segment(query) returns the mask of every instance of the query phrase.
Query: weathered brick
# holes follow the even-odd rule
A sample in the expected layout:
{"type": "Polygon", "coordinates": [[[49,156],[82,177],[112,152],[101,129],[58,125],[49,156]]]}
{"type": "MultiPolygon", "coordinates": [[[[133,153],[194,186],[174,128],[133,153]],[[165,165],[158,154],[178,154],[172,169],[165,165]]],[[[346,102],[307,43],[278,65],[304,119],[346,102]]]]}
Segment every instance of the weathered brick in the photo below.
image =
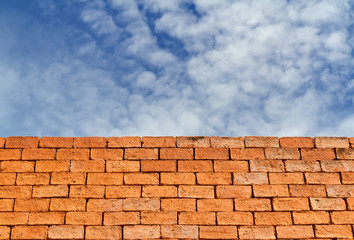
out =
{"type": "Polygon", "coordinates": [[[177,192],[177,187],[175,186],[143,186],[142,192],[142,196],[145,197],[177,197],[178,193],[177,192]]]}
{"type": "Polygon", "coordinates": [[[197,210],[203,212],[216,212],[229,211],[233,211],[233,200],[231,199],[198,199],[197,202],[197,210]]]}
{"type": "Polygon", "coordinates": [[[308,198],[274,198],[272,203],[274,211],[295,211],[310,210],[308,198]]]}
{"type": "Polygon", "coordinates": [[[87,203],[87,211],[92,212],[107,212],[122,211],[123,207],[123,200],[121,199],[89,199],[87,203]]]}
{"type": "Polygon", "coordinates": [[[37,137],[20,137],[12,136],[14,137],[9,137],[6,139],[5,148],[37,148],[38,146],[39,138],[37,137]]]}
{"type": "Polygon", "coordinates": [[[57,152],[57,159],[60,160],[89,160],[89,149],[58,149],[57,152]]]}
{"type": "Polygon", "coordinates": [[[212,161],[204,160],[195,160],[185,161],[182,160],[178,161],[178,172],[212,172],[213,170],[213,168],[212,161]]]}
{"type": "Polygon", "coordinates": [[[352,227],[349,225],[316,225],[315,228],[316,237],[321,238],[344,238],[351,239],[353,238],[352,227]]]}
{"type": "Polygon", "coordinates": [[[238,230],[239,235],[239,239],[276,239],[275,234],[275,230],[273,226],[240,226],[238,230]]]}
{"type": "Polygon", "coordinates": [[[127,198],[123,200],[123,210],[126,211],[155,211],[160,210],[160,200],[157,198],[127,198]]]}
{"type": "Polygon", "coordinates": [[[340,198],[310,198],[310,200],[311,206],[313,210],[344,210],[346,209],[346,205],[344,200],[340,198]]]}
{"type": "Polygon", "coordinates": [[[64,172],[53,172],[51,178],[51,184],[61,184],[80,185],[84,185],[86,181],[86,173],[82,173],[64,172]]]}
{"type": "Polygon", "coordinates": [[[121,198],[140,197],[141,195],[141,186],[107,186],[106,189],[106,197],[109,198],[121,198]]]}
{"type": "Polygon", "coordinates": [[[304,178],[302,173],[269,173],[269,178],[270,184],[304,184],[304,178]]]}
{"type": "Polygon", "coordinates": [[[196,148],[195,151],[195,159],[206,159],[204,160],[211,159],[229,159],[229,153],[228,149],[222,148],[196,148]]]}
{"type": "Polygon", "coordinates": [[[287,172],[317,172],[321,171],[321,167],[319,162],[318,161],[300,160],[289,160],[285,161],[285,167],[287,172]]]}
{"type": "Polygon", "coordinates": [[[349,139],[346,137],[314,137],[316,149],[317,148],[348,148],[350,147],[349,143],[349,139]]]}
{"type": "Polygon", "coordinates": [[[200,231],[200,238],[205,239],[237,239],[237,230],[236,226],[201,226],[199,227],[200,231]]]}
{"type": "MultiPolygon", "coordinates": [[[[354,173],[346,172],[342,172],[341,174],[342,184],[354,184],[354,173]]],[[[1,174],[0,177],[1,178],[1,174]]],[[[0,181],[1,183],[1,180],[0,181]]]]}
{"type": "Polygon", "coordinates": [[[181,239],[197,239],[198,237],[198,226],[194,226],[168,225],[162,225],[161,228],[161,236],[162,238],[181,239]]]}
{"type": "Polygon", "coordinates": [[[230,149],[231,159],[236,160],[245,160],[254,159],[256,160],[265,159],[265,155],[264,150],[263,148],[252,148],[240,149],[232,148],[230,149]]]}
{"type": "Polygon", "coordinates": [[[255,136],[245,136],[245,145],[247,148],[256,147],[263,147],[261,148],[267,147],[271,147],[278,148],[279,146],[279,142],[278,137],[265,137],[259,136],[261,137],[255,136]]]}
{"type": "Polygon", "coordinates": [[[14,199],[0,199],[0,203],[1,209],[0,207],[0,212],[9,212],[13,211],[14,201],[14,199]]]}
{"type": "Polygon", "coordinates": [[[300,159],[300,153],[298,149],[292,148],[265,148],[265,153],[266,159],[282,159],[286,160],[295,159],[300,159]]]}
{"type": "Polygon", "coordinates": [[[73,172],[105,172],[105,161],[103,160],[93,160],[85,161],[77,160],[73,160],[72,162],[71,160],[70,171],[73,172]]]}
{"type": "Polygon", "coordinates": [[[149,160],[158,159],[158,149],[137,148],[127,148],[129,149],[125,149],[125,159],[130,160],[136,160],[147,159],[149,160]]]}
{"type": "Polygon", "coordinates": [[[182,185],[178,187],[178,196],[181,198],[214,198],[214,187],[212,186],[196,186],[182,185]]]}
{"type": "Polygon", "coordinates": [[[124,176],[124,184],[129,185],[144,185],[149,184],[147,185],[155,184],[159,184],[159,174],[157,173],[126,173],[124,176]]]}
{"type": "Polygon", "coordinates": [[[71,148],[73,147],[74,139],[73,137],[41,137],[39,143],[39,147],[44,148],[71,148]]]}
{"type": "Polygon", "coordinates": [[[107,139],[103,137],[75,137],[74,140],[74,147],[77,148],[105,148],[107,145],[107,139]]]}
{"type": "Polygon", "coordinates": [[[17,174],[16,185],[49,185],[50,175],[49,173],[19,173],[17,174]]]}
{"type": "Polygon", "coordinates": [[[341,149],[336,149],[337,159],[349,159],[354,160],[354,150],[353,148],[349,149],[339,148],[341,149]]]}
{"type": "Polygon", "coordinates": [[[87,176],[87,184],[90,185],[123,185],[123,173],[88,173],[87,176]]]}
{"type": "Polygon", "coordinates": [[[64,224],[65,214],[64,212],[31,212],[29,216],[29,220],[28,221],[29,225],[53,225],[64,224]]]}
{"type": "MultiPolygon", "coordinates": [[[[2,226],[0,226],[0,239],[5,239],[3,240],[10,239],[10,227],[2,226]]],[[[1,138],[0,140],[1,142],[1,138]]]]}
{"type": "Polygon", "coordinates": [[[192,185],[196,184],[196,177],[194,173],[161,173],[160,176],[160,181],[162,185],[178,185],[183,184],[187,185],[192,185]]]}
{"type": "Polygon", "coordinates": [[[106,164],[106,171],[109,172],[139,172],[140,170],[140,161],[128,161],[124,160],[126,161],[107,161],[106,164]]]}
{"type": "Polygon", "coordinates": [[[70,187],[70,192],[69,196],[73,198],[104,198],[105,188],[104,186],[89,186],[79,185],[75,185],[70,187]]]}
{"type": "Polygon", "coordinates": [[[85,211],[86,201],[84,198],[52,198],[51,200],[50,207],[50,211],[59,211],[57,212],[64,211],[85,211]]]}
{"type": "Polygon", "coordinates": [[[91,159],[94,160],[122,160],[123,158],[123,150],[121,149],[91,149],[91,159]]]}
{"type": "Polygon", "coordinates": [[[303,160],[333,160],[336,158],[335,155],[334,149],[301,149],[301,156],[303,160]]]}
{"type": "Polygon", "coordinates": [[[86,228],[85,235],[85,239],[98,239],[102,240],[107,239],[121,239],[122,237],[122,228],[119,226],[89,226],[87,227],[86,228]]]}
{"type": "Polygon", "coordinates": [[[354,137],[350,137],[349,140],[349,144],[350,142],[352,149],[354,146],[354,137]]]}
{"type": "Polygon", "coordinates": [[[177,161],[175,160],[141,160],[141,172],[176,172],[177,168],[177,161]]]}
{"type": "Polygon", "coordinates": [[[186,159],[184,160],[192,159],[194,158],[193,149],[191,148],[163,148],[161,149],[160,150],[160,159],[172,159],[179,160],[186,159]]]}
{"type": "Polygon", "coordinates": [[[206,185],[215,185],[232,184],[232,178],[231,173],[197,173],[197,184],[206,185]]]}
{"type": "Polygon", "coordinates": [[[56,150],[54,149],[23,149],[22,156],[22,160],[52,160],[56,158],[56,150]]]}
{"type": "Polygon", "coordinates": [[[249,170],[249,168],[248,161],[237,161],[227,160],[225,161],[221,160],[218,160],[214,161],[214,171],[217,172],[248,172],[249,170]]]}
{"type": "Polygon", "coordinates": [[[50,185],[48,186],[45,185],[41,186],[33,186],[33,197],[68,197],[68,186],[64,185],[50,185]]]}
{"type": "Polygon", "coordinates": [[[328,197],[354,197],[354,185],[328,185],[326,188],[328,197]]]}
{"type": "Polygon", "coordinates": [[[332,212],[331,213],[331,219],[334,224],[354,224],[354,212],[352,211],[334,211],[332,212]]]}
{"type": "Polygon", "coordinates": [[[40,161],[36,161],[35,171],[38,172],[67,172],[69,171],[70,161],[68,160],[44,160],[40,161]]]}
{"type": "Polygon", "coordinates": [[[280,140],[280,146],[283,148],[314,148],[314,139],[310,137],[282,137],[278,140],[280,140]]]}
{"type": "Polygon", "coordinates": [[[290,196],[295,197],[326,197],[326,193],[325,186],[321,185],[290,185],[289,188],[290,192],[290,196]]]}
{"type": "Polygon", "coordinates": [[[234,199],[235,209],[237,211],[271,211],[271,204],[270,199],[254,198],[249,199],[237,198],[239,199],[234,199]]]}
{"type": "Polygon", "coordinates": [[[21,158],[21,150],[19,149],[0,149],[0,160],[20,160],[21,158]]]}
{"type": "Polygon", "coordinates": [[[17,199],[15,200],[14,211],[24,211],[39,212],[48,211],[49,209],[49,205],[50,199],[17,199]]]}
{"type": "Polygon", "coordinates": [[[289,192],[288,187],[287,185],[254,185],[253,188],[253,192],[255,197],[287,197],[289,196],[289,192]]]}
{"type": "Polygon", "coordinates": [[[294,210],[293,214],[294,224],[329,224],[330,222],[329,213],[324,211],[309,211],[295,212],[294,210]]]}
{"type": "Polygon", "coordinates": [[[30,198],[31,196],[32,191],[32,187],[30,186],[0,186],[0,198],[30,198]]]}
{"type": "Polygon", "coordinates": [[[175,137],[143,137],[142,139],[143,147],[163,148],[164,147],[176,147],[176,141],[175,137]]]}
{"type": "Polygon", "coordinates": [[[28,217],[28,213],[26,212],[0,212],[0,225],[22,225],[27,224],[28,217]]]}
{"type": "Polygon", "coordinates": [[[66,224],[71,225],[101,225],[102,223],[102,213],[96,212],[67,212],[66,215],[66,224]]]}
{"type": "Polygon", "coordinates": [[[354,161],[352,160],[340,160],[332,161],[334,160],[331,160],[327,161],[321,161],[321,163],[322,171],[327,172],[352,172],[354,168],[354,161]]]}
{"type": "Polygon", "coordinates": [[[0,185],[15,185],[16,177],[16,173],[0,173],[0,185]]]}
{"type": "Polygon", "coordinates": [[[34,172],[35,161],[2,161],[0,171],[3,172],[34,172]]]}
{"type": "Polygon", "coordinates": [[[241,137],[210,137],[210,139],[211,147],[216,148],[244,148],[244,139],[241,137]]]}
{"type": "Polygon", "coordinates": [[[141,212],[141,224],[177,224],[177,212],[141,212]]]}
{"type": "Polygon", "coordinates": [[[107,212],[109,213],[104,213],[104,225],[121,225],[136,224],[140,224],[140,213],[138,212],[107,212]]]}
{"type": "Polygon", "coordinates": [[[302,239],[305,238],[314,238],[313,226],[277,226],[276,229],[278,238],[289,238],[290,235],[292,239],[293,238],[298,239],[300,238],[302,239]]]}
{"type": "Polygon", "coordinates": [[[217,215],[217,224],[220,225],[253,225],[253,217],[252,213],[248,212],[218,212],[217,215]]]}
{"type": "Polygon", "coordinates": [[[198,147],[210,147],[210,139],[209,137],[199,136],[183,136],[179,137],[180,136],[176,137],[177,147],[189,147],[193,148],[198,147]]]}
{"type": "Polygon", "coordinates": [[[282,161],[283,160],[250,160],[250,166],[251,172],[284,172],[284,165],[282,161]]]}
{"type": "Polygon", "coordinates": [[[161,211],[196,211],[196,199],[181,199],[175,198],[177,199],[161,199],[161,211]]]}
{"type": "Polygon", "coordinates": [[[136,225],[134,226],[124,226],[123,229],[123,238],[126,239],[153,239],[160,238],[160,226],[152,225],[136,225]]]}
{"type": "Polygon", "coordinates": [[[59,225],[59,226],[53,225],[55,226],[50,226],[48,229],[48,238],[51,239],[83,239],[84,237],[84,226],[59,225]]]}
{"type": "Polygon", "coordinates": [[[246,185],[261,184],[268,184],[268,178],[266,173],[235,173],[233,174],[234,180],[234,184],[246,185]]]}
{"type": "Polygon", "coordinates": [[[252,194],[252,190],[251,186],[216,186],[216,197],[219,198],[251,198],[252,194]]]}
{"type": "Polygon", "coordinates": [[[340,178],[339,173],[324,173],[320,172],[322,173],[305,173],[306,183],[309,184],[340,184],[340,178]]]}
{"type": "Polygon", "coordinates": [[[11,239],[47,239],[47,235],[48,227],[46,226],[16,226],[12,228],[11,235],[11,239]]]}
{"type": "Polygon", "coordinates": [[[3,137],[0,137],[0,148],[4,148],[5,146],[5,140],[7,140],[3,137]]]}
{"type": "Polygon", "coordinates": [[[216,225],[216,218],[215,213],[211,212],[181,212],[178,216],[178,224],[183,225],[216,225]]]}
{"type": "Polygon", "coordinates": [[[255,212],[255,216],[254,214],[255,220],[255,224],[258,225],[292,225],[292,221],[291,214],[290,212],[255,212]]]}
{"type": "Polygon", "coordinates": [[[347,205],[349,210],[354,210],[354,198],[347,198],[346,201],[347,201],[347,205]]]}
{"type": "Polygon", "coordinates": [[[137,147],[141,147],[141,138],[139,137],[135,137],[109,137],[108,140],[108,148],[128,148],[137,147]]]}

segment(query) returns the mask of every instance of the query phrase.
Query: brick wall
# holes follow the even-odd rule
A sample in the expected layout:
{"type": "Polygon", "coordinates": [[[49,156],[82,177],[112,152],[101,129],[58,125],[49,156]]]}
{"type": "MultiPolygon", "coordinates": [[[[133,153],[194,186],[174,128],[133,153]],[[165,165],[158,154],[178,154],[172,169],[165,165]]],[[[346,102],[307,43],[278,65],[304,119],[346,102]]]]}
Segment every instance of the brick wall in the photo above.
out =
{"type": "Polygon", "coordinates": [[[353,238],[354,210],[354,138],[301,137],[297,138],[257,137],[234,138],[206,137],[111,137],[68,138],[56,137],[9,137],[0,139],[0,239],[156,239],[161,238],[182,239],[320,239],[353,238]]]}

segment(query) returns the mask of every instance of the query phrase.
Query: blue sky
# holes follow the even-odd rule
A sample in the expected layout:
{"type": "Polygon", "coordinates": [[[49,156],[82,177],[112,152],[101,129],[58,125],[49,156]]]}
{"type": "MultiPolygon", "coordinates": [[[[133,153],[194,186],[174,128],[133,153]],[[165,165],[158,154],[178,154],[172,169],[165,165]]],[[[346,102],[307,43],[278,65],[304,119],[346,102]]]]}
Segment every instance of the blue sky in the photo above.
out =
{"type": "Polygon", "coordinates": [[[354,136],[354,1],[337,0],[329,1],[290,1],[276,0],[238,1],[216,0],[72,0],[1,0],[0,8],[0,136],[26,135],[35,136],[107,136],[208,135],[231,136],[258,135],[294,136],[354,136]]]}

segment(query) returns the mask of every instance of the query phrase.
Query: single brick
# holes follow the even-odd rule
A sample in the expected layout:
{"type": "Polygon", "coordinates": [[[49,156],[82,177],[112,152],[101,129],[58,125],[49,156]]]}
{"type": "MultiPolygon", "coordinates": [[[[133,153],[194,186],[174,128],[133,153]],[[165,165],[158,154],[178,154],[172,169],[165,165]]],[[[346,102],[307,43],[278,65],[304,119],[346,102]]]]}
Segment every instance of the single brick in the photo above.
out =
{"type": "Polygon", "coordinates": [[[101,225],[102,223],[102,213],[96,212],[67,212],[66,215],[66,224],[71,225],[101,225]]]}
{"type": "Polygon", "coordinates": [[[196,211],[196,199],[181,199],[175,198],[177,199],[161,199],[161,211],[196,211]]]}
{"type": "Polygon", "coordinates": [[[109,213],[104,213],[104,225],[119,225],[136,224],[140,224],[140,213],[138,212],[107,212],[109,213]]]}
{"type": "Polygon", "coordinates": [[[350,159],[354,160],[354,150],[353,148],[349,149],[345,149],[341,148],[340,149],[336,149],[337,157],[337,159],[350,159]]]}
{"type": "Polygon", "coordinates": [[[32,187],[30,186],[0,186],[0,198],[30,198],[31,196],[32,191],[32,187]]]}
{"type": "Polygon", "coordinates": [[[85,235],[85,239],[98,239],[102,240],[107,239],[122,239],[122,228],[119,226],[90,226],[86,227],[85,235]]]}
{"type": "Polygon", "coordinates": [[[229,153],[228,149],[222,148],[196,148],[195,151],[195,159],[229,159],[229,153]]]}
{"type": "Polygon", "coordinates": [[[349,143],[349,139],[346,137],[314,137],[316,149],[317,148],[348,148],[350,147],[349,143]]]}
{"type": "Polygon", "coordinates": [[[157,198],[127,198],[123,200],[123,210],[126,211],[155,211],[160,210],[160,200],[157,198]]]}
{"type": "Polygon", "coordinates": [[[256,160],[265,159],[265,155],[264,150],[263,148],[252,148],[240,149],[232,148],[230,149],[231,159],[236,160],[245,160],[254,159],[256,160]]]}
{"type": "Polygon", "coordinates": [[[344,210],[346,209],[346,205],[344,200],[340,198],[310,198],[310,200],[311,206],[313,210],[344,210]]]}
{"type": "Polygon", "coordinates": [[[65,214],[64,212],[31,212],[29,216],[29,220],[28,221],[29,225],[54,225],[59,224],[63,225],[64,224],[65,214]]]}
{"type": "Polygon", "coordinates": [[[141,186],[107,186],[106,189],[106,197],[109,198],[121,198],[140,197],[141,195],[141,186]]]}
{"type": "Polygon", "coordinates": [[[354,224],[354,212],[352,211],[333,211],[335,212],[331,212],[331,219],[334,224],[354,224]]]}
{"type": "Polygon", "coordinates": [[[0,149],[0,160],[20,160],[21,158],[21,150],[19,149],[0,149]]]}
{"type": "Polygon", "coordinates": [[[176,172],[177,168],[176,160],[141,160],[141,172],[176,172]]]}
{"type": "Polygon", "coordinates": [[[52,175],[51,180],[51,184],[55,184],[80,185],[84,185],[86,181],[86,173],[82,173],[64,172],[53,172],[52,175]]]}
{"type": "Polygon", "coordinates": [[[290,196],[295,197],[326,197],[326,193],[325,186],[321,185],[289,185],[290,195],[290,196]]]}
{"type": "Polygon", "coordinates": [[[314,148],[314,142],[313,138],[309,137],[282,137],[278,140],[280,140],[280,146],[283,148],[314,148]]]}
{"type": "Polygon", "coordinates": [[[162,225],[161,228],[161,236],[162,238],[187,239],[197,239],[198,237],[198,226],[191,226],[171,225],[162,225]]]}
{"type": "Polygon", "coordinates": [[[141,147],[141,138],[139,137],[109,137],[108,140],[108,148],[128,148],[137,147],[141,147]]]}
{"type": "Polygon", "coordinates": [[[197,177],[197,184],[206,185],[215,185],[232,184],[232,178],[231,173],[196,173],[197,177]]]}
{"type": "Polygon", "coordinates": [[[78,226],[62,225],[58,226],[54,225],[55,226],[49,226],[48,231],[48,238],[51,239],[83,239],[84,237],[84,226],[78,226]]]}
{"type": "Polygon", "coordinates": [[[124,160],[126,161],[107,161],[106,164],[106,171],[109,172],[139,172],[140,170],[140,161],[128,161],[124,160]]]}
{"type": "Polygon", "coordinates": [[[180,185],[178,188],[178,196],[181,198],[214,198],[214,187],[212,186],[196,186],[184,185],[180,185]]]}
{"type": "Polygon", "coordinates": [[[0,185],[15,185],[16,177],[16,173],[0,173],[0,185]]]}
{"type": "Polygon", "coordinates": [[[39,138],[37,137],[17,137],[13,136],[15,137],[9,137],[6,139],[5,148],[37,148],[38,146],[39,138]]]}
{"type": "Polygon", "coordinates": [[[44,148],[72,148],[73,146],[74,138],[72,137],[42,137],[41,139],[40,137],[39,147],[44,148]]]}
{"type": "Polygon", "coordinates": [[[123,238],[126,239],[153,239],[160,238],[160,226],[152,225],[136,225],[134,226],[124,226],[123,229],[123,238]]]}
{"type": "Polygon", "coordinates": [[[25,212],[0,212],[0,225],[22,225],[27,224],[28,216],[29,213],[25,212]]]}
{"type": "Polygon", "coordinates": [[[244,148],[244,139],[241,137],[211,137],[210,139],[211,147],[214,148],[244,148]]]}
{"type": "Polygon", "coordinates": [[[216,186],[216,197],[219,198],[251,198],[252,194],[252,190],[251,186],[216,186]]]}
{"type": "Polygon", "coordinates": [[[178,216],[178,224],[181,225],[216,225],[216,220],[215,213],[209,212],[180,212],[178,216]]]}
{"type": "Polygon", "coordinates": [[[19,173],[17,174],[16,185],[49,185],[50,175],[49,173],[19,173]]]}
{"type": "Polygon", "coordinates": [[[269,178],[270,184],[304,184],[304,178],[302,173],[269,173],[269,178]]]}
{"type": "Polygon", "coordinates": [[[334,160],[331,160],[327,161],[321,161],[321,163],[322,171],[327,172],[352,172],[354,168],[354,161],[350,160],[340,160],[332,161],[334,160]]]}
{"type": "Polygon", "coordinates": [[[88,173],[87,176],[87,184],[90,185],[123,185],[123,173],[88,173]]]}
{"type": "Polygon", "coordinates": [[[351,147],[354,147],[354,137],[350,137],[352,138],[349,138],[349,142],[351,145],[351,147]]]}
{"type": "Polygon", "coordinates": [[[197,210],[203,212],[216,212],[229,211],[233,211],[233,200],[231,199],[198,199],[197,202],[197,210]]]}
{"type": "MultiPolygon", "coordinates": [[[[354,184],[354,173],[350,172],[352,173],[346,172],[342,172],[341,174],[342,184],[354,184]]],[[[1,174],[0,177],[1,178],[1,174]]],[[[0,181],[1,183],[1,180],[0,181]]]]}
{"type": "Polygon", "coordinates": [[[160,159],[174,159],[179,160],[186,159],[186,160],[195,158],[194,157],[193,150],[192,148],[164,148],[160,149],[160,159]]]}
{"type": "Polygon", "coordinates": [[[68,186],[62,185],[52,185],[48,186],[42,185],[44,186],[34,186],[33,189],[33,197],[68,197],[68,186]]]}
{"type": "MultiPolygon", "coordinates": [[[[3,240],[10,239],[10,227],[2,226],[0,226],[0,239],[5,239],[3,240]]],[[[1,142],[1,138],[0,140],[1,142]]]]}
{"type": "Polygon", "coordinates": [[[143,186],[142,192],[142,196],[145,197],[177,197],[178,193],[177,192],[177,187],[175,186],[143,186]]]}
{"type": "Polygon", "coordinates": [[[35,161],[2,161],[1,164],[0,172],[34,172],[35,161]]]}
{"type": "Polygon", "coordinates": [[[143,147],[161,148],[166,147],[176,147],[176,141],[175,137],[143,137],[142,139],[143,147]]]}
{"type": "Polygon", "coordinates": [[[245,146],[248,148],[255,147],[259,147],[263,148],[266,147],[270,147],[279,148],[279,142],[278,137],[267,137],[249,136],[245,136],[245,146]]]}
{"type": "Polygon", "coordinates": [[[200,238],[205,239],[237,239],[237,227],[235,226],[201,226],[199,227],[200,231],[200,238]]]}
{"type": "Polygon", "coordinates": [[[290,212],[255,212],[254,214],[255,220],[255,224],[258,225],[292,225],[292,221],[291,214],[290,212]]]}
{"type": "Polygon", "coordinates": [[[213,168],[212,161],[202,160],[194,160],[185,161],[182,160],[178,161],[178,172],[212,172],[213,170],[213,168]]]}
{"type": "Polygon", "coordinates": [[[104,198],[105,188],[104,186],[89,186],[79,185],[75,185],[70,187],[70,192],[69,196],[72,198],[104,198]]]}
{"type": "Polygon", "coordinates": [[[239,235],[239,239],[276,239],[275,234],[275,230],[273,226],[240,226],[238,230],[239,235]]]}
{"type": "Polygon", "coordinates": [[[285,160],[296,159],[300,159],[300,154],[298,149],[292,148],[267,148],[266,147],[265,152],[266,159],[281,159],[285,160]]]}
{"type": "Polygon", "coordinates": [[[57,159],[60,160],[89,160],[89,149],[58,149],[57,152],[57,159]]]}
{"type": "Polygon", "coordinates": [[[350,210],[354,210],[354,198],[349,198],[345,199],[347,200],[348,209],[350,210]]]}
{"type": "Polygon", "coordinates": [[[287,197],[289,196],[289,192],[288,187],[287,185],[254,185],[253,188],[253,192],[255,197],[287,197]]]}
{"type": "Polygon", "coordinates": [[[285,161],[285,167],[287,172],[317,172],[321,171],[321,167],[319,162],[318,161],[300,160],[289,160],[285,161]]]}
{"type": "Polygon", "coordinates": [[[46,226],[16,226],[12,228],[11,237],[11,239],[47,239],[47,235],[48,227],[46,226]]]}
{"type": "Polygon", "coordinates": [[[0,137],[0,148],[4,148],[5,146],[5,138],[4,137],[0,137]]]}
{"type": "Polygon", "coordinates": [[[336,158],[335,155],[334,149],[301,149],[301,156],[303,160],[333,160],[336,158]]]}
{"type": "Polygon", "coordinates": [[[123,207],[122,208],[123,200],[121,199],[89,199],[87,203],[87,211],[90,212],[105,212],[110,211],[108,212],[118,211],[122,211],[123,207]]]}
{"type": "Polygon", "coordinates": [[[41,212],[48,211],[49,209],[49,205],[50,199],[17,199],[15,200],[14,211],[22,211],[41,212]]]}
{"type": "Polygon", "coordinates": [[[214,161],[214,171],[217,172],[248,172],[249,170],[249,168],[248,161],[237,161],[227,160],[225,161],[221,160],[218,160],[214,161]]]}
{"type": "Polygon", "coordinates": [[[14,199],[0,199],[0,203],[1,209],[0,207],[0,212],[9,212],[13,211],[14,201],[14,199]]]}
{"type": "Polygon", "coordinates": [[[339,173],[324,173],[320,172],[322,173],[305,173],[306,183],[309,184],[340,184],[340,178],[339,173]]]}
{"type": "Polygon", "coordinates": [[[24,149],[22,153],[22,159],[25,160],[52,160],[56,158],[56,150],[54,149],[24,149]]]}
{"type": "Polygon", "coordinates": [[[51,200],[50,207],[50,211],[85,211],[86,201],[86,199],[82,198],[52,198],[51,200]]]}
{"type": "Polygon", "coordinates": [[[74,140],[74,147],[77,148],[106,148],[107,144],[107,139],[103,137],[75,137],[74,140]]]}
{"type": "Polygon", "coordinates": [[[250,160],[250,166],[251,172],[284,172],[284,165],[282,161],[283,160],[250,160]]]}
{"type": "Polygon", "coordinates": [[[235,173],[233,174],[234,180],[234,184],[243,185],[263,184],[268,184],[268,178],[266,173],[235,173]]]}
{"type": "Polygon", "coordinates": [[[270,199],[255,198],[247,199],[240,198],[238,199],[234,199],[235,209],[237,211],[271,211],[271,204],[270,199]]]}
{"type": "Polygon", "coordinates": [[[177,212],[141,212],[141,224],[163,224],[161,225],[168,224],[177,224],[177,212]]]}
{"type": "Polygon", "coordinates": [[[126,173],[124,176],[124,184],[129,185],[144,185],[149,184],[147,185],[155,184],[159,184],[159,174],[157,173],[126,173]]]}
{"type": "Polygon", "coordinates": [[[352,228],[350,225],[316,225],[315,228],[316,237],[319,238],[342,238],[353,239],[352,228]]]}
{"type": "Polygon", "coordinates": [[[91,149],[91,159],[94,160],[122,160],[123,158],[123,150],[121,149],[91,149]]]}
{"type": "Polygon", "coordinates": [[[179,137],[176,137],[177,147],[189,147],[193,148],[198,147],[210,147],[210,139],[209,137],[199,136],[183,136],[179,137]]]}
{"type": "Polygon", "coordinates": [[[41,161],[36,161],[36,165],[35,170],[37,172],[67,172],[69,171],[70,161],[68,160],[43,160],[41,161]]]}
{"type": "Polygon", "coordinates": [[[70,171],[73,172],[105,172],[105,161],[103,160],[93,160],[85,161],[77,160],[73,160],[72,162],[71,160],[70,171]]]}
{"type": "Polygon", "coordinates": [[[160,176],[160,183],[163,185],[176,185],[185,184],[192,185],[196,184],[196,177],[194,173],[161,173],[160,176]]]}
{"type": "Polygon", "coordinates": [[[313,224],[329,224],[330,222],[329,213],[324,211],[308,211],[302,212],[304,211],[300,212],[293,212],[294,225],[295,224],[308,224],[306,225],[313,224]]]}
{"type": "Polygon", "coordinates": [[[217,224],[220,225],[253,225],[253,217],[252,213],[248,212],[218,212],[217,215],[217,224]]]}
{"type": "Polygon", "coordinates": [[[136,160],[147,159],[149,160],[158,159],[158,149],[137,148],[128,148],[130,149],[125,149],[125,159],[130,160],[136,160]]]}
{"type": "Polygon", "coordinates": [[[310,210],[308,198],[274,198],[272,203],[274,211],[295,211],[310,210]]]}
{"type": "Polygon", "coordinates": [[[329,185],[325,188],[327,188],[327,193],[328,197],[354,197],[354,185],[329,185]]]}
{"type": "Polygon", "coordinates": [[[297,239],[310,238],[314,238],[314,234],[313,227],[311,226],[277,226],[276,229],[278,238],[284,238],[288,239],[290,235],[291,237],[292,238],[297,239]]]}

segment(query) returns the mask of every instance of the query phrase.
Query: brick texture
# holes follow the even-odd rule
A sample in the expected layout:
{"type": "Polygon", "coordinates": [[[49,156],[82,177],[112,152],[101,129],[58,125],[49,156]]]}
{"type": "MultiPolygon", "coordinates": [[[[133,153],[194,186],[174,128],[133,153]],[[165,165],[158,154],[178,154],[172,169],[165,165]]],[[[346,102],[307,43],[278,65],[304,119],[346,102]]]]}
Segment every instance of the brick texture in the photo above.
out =
{"type": "Polygon", "coordinates": [[[177,137],[18,137],[0,138],[0,239],[269,239],[353,239],[354,217],[354,137],[229,137],[181,136],[177,137]]]}

